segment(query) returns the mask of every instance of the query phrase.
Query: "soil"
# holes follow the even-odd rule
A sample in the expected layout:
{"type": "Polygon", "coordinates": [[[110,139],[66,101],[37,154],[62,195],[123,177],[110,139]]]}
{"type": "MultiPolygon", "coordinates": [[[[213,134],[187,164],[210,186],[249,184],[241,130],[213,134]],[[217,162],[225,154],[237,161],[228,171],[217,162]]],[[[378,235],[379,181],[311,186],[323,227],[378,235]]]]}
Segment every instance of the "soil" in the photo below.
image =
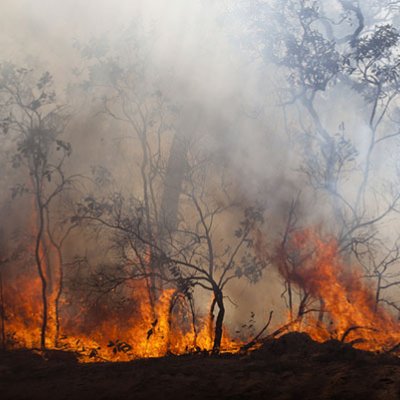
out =
{"type": "Polygon", "coordinates": [[[343,343],[332,341],[321,344],[314,342],[305,334],[291,333],[276,340],[267,341],[258,350],[245,354],[213,356],[200,354],[139,360],[126,363],[104,363],[78,364],[73,353],[50,351],[44,355],[25,350],[0,353],[0,399],[42,399],[94,399],[98,400],[113,399],[189,399],[297,399],[335,399],[340,400],[353,399],[380,399],[385,400],[400,399],[400,359],[392,355],[363,352],[343,343]]]}

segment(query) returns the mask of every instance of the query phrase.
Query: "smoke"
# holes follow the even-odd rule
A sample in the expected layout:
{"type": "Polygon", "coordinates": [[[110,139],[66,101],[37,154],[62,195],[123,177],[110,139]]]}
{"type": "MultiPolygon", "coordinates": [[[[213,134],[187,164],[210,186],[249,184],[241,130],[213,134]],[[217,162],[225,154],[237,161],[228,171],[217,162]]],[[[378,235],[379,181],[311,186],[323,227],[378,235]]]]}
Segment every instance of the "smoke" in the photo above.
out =
{"type": "MultiPolygon", "coordinates": [[[[111,54],[121,58],[121,62],[131,61],[129,50],[125,47],[132,35],[136,36],[145,53],[145,78],[150,85],[155,84],[179,111],[174,124],[184,131],[187,139],[197,143],[202,153],[217,161],[218,166],[226,170],[233,184],[230,188],[231,196],[241,200],[242,205],[261,204],[266,208],[266,221],[262,229],[270,242],[275,243],[284,231],[290,205],[294,199],[300,198],[296,216],[306,225],[335,225],[331,202],[325,195],[311,187],[304,171],[304,150],[299,142],[304,139],[303,134],[312,130],[312,122],[303,109],[294,105],[282,107],[285,95],[279,88],[286,84],[285,75],[257,45],[245,46],[251,38],[246,14],[232,14],[232,2],[191,0],[134,0],[91,0],[83,2],[78,0],[3,0],[0,18],[0,45],[2,49],[2,59],[53,73],[61,100],[73,106],[73,117],[64,135],[72,142],[73,153],[67,168],[74,173],[89,173],[94,166],[104,165],[127,194],[139,189],[141,184],[132,172],[137,168],[139,149],[124,139],[128,134],[125,126],[99,113],[102,103],[76,85],[91,74],[86,68],[91,61],[84,60],[79,51],[93,39],[108,42],[111,54]]],[[[345,84],[340,83],[318,96],[317,113],[327,130],[343,134],[343,129],[362,160],[368,152],[368,126],[364,100],[345,84]]],[[[239,325],[253,310],[260,325],[270,309],[278,310],[284,306],[279,296],[282,286],[276,273],[270,268],[256,287],[238,280],[227,293],[239,307],[229,306],[228,322],[239,325]]],[[[388,148],[383,147],[375,157],[374,182],[393,180],[396,172],[395,160],[387,161],[388,148]]],[[[21,178],[8,166],[8,154],[3,151],[0,160],[2,169],[8,172],[1,177],[3,214],[10,214],[8,197],[10,183],[21,178]]],[[[362,178],[359,164],[354,163],[354,172],[343,185],[343,193],[353,200],[357,195],[357,186],[362,178]]],[[[231,235],[241,217],[233,212],[218,228],[220,237],[231,235]]],[[[68,242],[69,257],[85,250],[80,235],[76,234],[68,242]]],[[[384,198],[371,194],[366,201],[378,210],[386,205],[384,198]]],[[[339,2],[334,2],[325,8],[326,13],[340,14],[339,2]]],[[[337,27],[335,34],[344,36],[351,32],[351,26],[337,27]]],[[[168,149],[173,137],[169,130],[163,145],[168,149]]],[[[24,225],[16,216],[4,225],[24,225]]],[[[98,259],[106,255],[91,243],[98,259]]],[[[315,159],[315,148],[309,147],[310,158],[315,159]]]]}
{"type": "MultiPolygon", "coordinates": [[[[269,238],[275,239],[282,230],[289,204],[302,185],[296,172],[297,155],[293,153],[288,136],[284,128],[282,111],[277,108],[275,70],[240,47],[241,21],[233,18],[225,2],[190,0],[114,1],[42,0],[34,2],[27,0],[12,1],[6,0],[3,4],[0,20],[0,41],[3,59],[31,67],[49,71],[53,74],[61,100],[73,105],[74,115],[65,134],[72,144],[73,153],[67,167],[74,173],[88,173],[93,166],[102,165],[110,169],[126,192],[140,190],[140,184],[132,173],[136,166],[135,149],[124,140],[124,127],[99,114],[99,104],[91,102],[90,97],[70,85],[78,80],[72,71],[84,69],[85,63],[76,47],[90,42],[93,38],[108,41],[112,52],[124,56],[124,41],[132,34],[137,34],[147,54],[147,72],[180,110],[179,119],[184,122],[187,135],[194,131],[205,153],[213,154],[228,171],[234,183],[230,188],[232,197],[238,197],[243,204],[252,204],[256,201],[267,207],[268,217],[264,228],[269,238]]],[[[266,271],[266,277],[256,288],[242,281],[234,284],[228,293],[239,307],[232,307],[227,314],[239,325],[254,310],[258,324],[271,308],[278,309],[280,301],[275,299],[280,289],[271,271],[266,271]]],[[[67,248],[70,257],[87,252],[79,233],[69,240],[67,248]]],[[[231,236],[241,216],[233,214],[220,226],[221,235],[231,236]]],[[[5,201],[12,180],[18,180],[15,174],[2,184],[5,201]]],[[[105,256],[98,243],[92,243],[95,260],[105,256]]]]}

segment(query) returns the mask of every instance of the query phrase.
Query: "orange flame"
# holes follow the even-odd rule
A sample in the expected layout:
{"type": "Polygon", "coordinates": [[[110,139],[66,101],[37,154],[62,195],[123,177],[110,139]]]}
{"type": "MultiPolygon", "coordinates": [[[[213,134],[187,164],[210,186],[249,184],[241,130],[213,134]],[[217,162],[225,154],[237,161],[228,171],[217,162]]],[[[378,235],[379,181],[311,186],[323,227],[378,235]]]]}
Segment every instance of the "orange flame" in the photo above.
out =
{"type": "MultiPolygon", "coordinates": [[[[188,317],[189,313],[185,309],[185,297],[178,298],[174,289],[163,289],[155,301],[150,301],[150,285],[146,279],[134,281],[126,294],[131,310],[112,309],[100,306],[97,313],[89,310],[87,305],[73,306],[71,315],[56,309],[56,300],[59,292],[62,267],[54,244],[46,231],[43,231],[39,248],[39,256],[47,286],[46,290],[47,312],[46,345],[48,349],[60,349],[78,352],[83,362],[98,361],[123,361],[135,358],[164,356],[169,353],[180,354],[201,350],[211,351],[213,344],[212,321],[208,318],[200,319],[195,323],[188,317]],[[57,319],[60,323],[60,332],[57,331],[57,319]]],[[[42,283],[38,275],[37,268],[33,266],[24,267],[17,271],[13,268],[7,275],[7,279],[2,280],[3,292],[1,308],[4,321],[5,343],[8,348],[39,348],[43,314],[42,293],[42,283]]],[[[221,351],[238,351],[241,344],[229,338],[228,333],[224,330],[221,351]]],[[[34,203],[30,223],[34,238],[38,230],[38,218],[36,205],[34,203]]],[[[142,256],[145,266],[151,266],[151,253],[148,249],[142,256]]],[[[32,244],[30,249],[33,254],[35,249],[32,244]]],[[[69,301],[64,297],[60,303],[69,301]]]]}
{"type": "MultiPolygon", "coordinates": [[[[118,312],[97,317],[94,323],[87,323],[89,316],[84,308],[69,320],[65,316],[61,316],[61,332],[57,347],[49,340],[48,348],[53,349],[58,348],[77,352],[82,362],[103,361],[126,361],[134,358],[159,357],[170,353],[178,355],[200,350],[211,351],[214,339],[210,335],[209,325],[211,322],[207,319],[200,320],[195,334],[193,324],[188,318],[183,298],[175,307],[175,311],[171,313],[171,302],[176,294],[173,289],[163,289],[153,311],[146,291],[147,287],[145,280],[134,282],[132,293],[133,304],[137,304],[130,315],[124,315],[122,319],[118,312]]],[[[5,305],[7,341],[8,348],[38,348],[40,339],[41,312],[40,279],[29,274],[13,279],[13,284],[5,283],[5,305]]],[[[230,339],[228,333],[224,332],[222,347],[223,351],[237,351],[241,344],[230,339]]]]}
{"type": "Polygon", "coordinates": [[[292,258],[297,265],[291,269],[281,269],[281,272],[287,280],[301,288],[303,292],[315,300],[320,300],[323,305],[323,318],[318,319],[312,311],[307,315],[306,310],[293,321],[292,329],[308,333],[314,340],[323,341],[333,338],[353,343],[355,347],[372,351],[386,351],[391,349],[400,342],[400,323],[386,310],[382,308],[377,308],[372,288],[364,283],[360,270],[346,266],[339,255],[336,242],[332,240],[325,242],[319,238],[317,234],[311,230],[304,230],[295,234],[291,243],[292,258]]]}
{"type": "MultiPolygon", "coordinates": [[[[213,344],[213,322],[211,318],[199,318],[194,322],[188,309],[187,299],[173,289],[165,289],[160,292],[155,302],[150,300],[148,282],[144,279],[134,281],[124,294],[128,301],[121,309],[117,309],[115,304],[102,305],[91,311],[87,305],[73,306],[73,313],[61,312],[60,316],[61,328],[59,340],[55,343],[55,313],[53,297],[49,290],[49,318],[47,346],[77,352],[83,362],[98,361],[123,361],[135,358],[158,357],[171,353],[180,354],[201,350],[211,351],[213,344]]],[[[364,282],[360,269],[346,265],[340,257],[335,240],[324,241],[313,230],[309,229],[295,233],[284,251],[277,259],[279,270],[285,280],[300,289],[306,302],[299,309],[298,315],[287,322],[290,329],[307,333],[315,340],[322,342],[333,338],[352,343],[355,347],[373,351],[387,351],[395,348],[400,342],[400,324],[384,307],[377,307],[373,290],[364,282]],[[321,303],[324,309],[318,311],[321,303]]],[[[41,282],[34,267],[29,267],[17,276],[14,269],[3,282],[3,305],[5,319],[6,343],[9,348],[15,347],[34,348],[39,347],[42,311],[41,296],[41,282]]],[[[238,351],[242,343],[234,340],[224,331],[222,346],[223,351],[238,351]]],[[[42,254],[47,279],[51,267],[44,253],[42,254]]],[[[68,308],[68,299],[64,297],[64,307],[68,308]]]]}

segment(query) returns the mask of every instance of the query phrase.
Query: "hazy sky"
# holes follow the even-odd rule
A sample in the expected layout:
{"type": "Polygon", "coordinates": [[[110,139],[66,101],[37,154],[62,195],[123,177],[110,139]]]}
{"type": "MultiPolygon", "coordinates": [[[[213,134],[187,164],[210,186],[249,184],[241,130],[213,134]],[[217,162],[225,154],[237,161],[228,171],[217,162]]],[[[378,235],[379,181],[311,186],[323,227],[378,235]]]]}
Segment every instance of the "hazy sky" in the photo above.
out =
{"type": "Polygon", "coordinates": [[[74,38],[88,38],[112,30],[128,23],[139,15],[148,23],[152,23],[158,29],[168,36],[179,34],[182,41],[193,32],[191,27],[204,23],[207,16],[212,16],[212,9],[210,1],[188,0],[86,0],[2,0],[0,8],[0,38],[3,55],[12,55],[23,50],[32,50],[40,54],[51,54],[59,57],[71,43],[74,38]]]}

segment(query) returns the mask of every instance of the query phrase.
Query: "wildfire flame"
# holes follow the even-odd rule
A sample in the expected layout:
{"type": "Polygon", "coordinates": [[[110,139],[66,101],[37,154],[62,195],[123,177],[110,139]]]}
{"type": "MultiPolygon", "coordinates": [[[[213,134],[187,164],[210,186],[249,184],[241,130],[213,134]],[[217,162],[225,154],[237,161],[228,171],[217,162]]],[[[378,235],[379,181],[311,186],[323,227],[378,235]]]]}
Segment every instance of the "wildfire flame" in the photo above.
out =
{"type": "MultiPolygon", "coordinates": [[[[125,361],[135,358],[160,357],[170,353],[179,355],[195,351],[211,351],[213,344],[213,321],[211,316],[193,321],[188,317],[186,297],[173,289],[165,289],[160,292],[155,303],[149,299],[149,282],[145,279],[133,281],[126,290],[125,296],[131,309],[112,309],[103,306],[93,312],[84,301],[80,306],[74,304],[70,313],[57,311],[56,302],[60,287],[60,279],[62,268],[59,257],[56,257],[56,249],[47,235],[44,233],[39,248],[39,256],[44,277],[47,283],[46,293],[47,307],[46,349],[60,349],[76,352],[82,362],[103,361],[125,361]]],[[[9,279],[1,280],[2,288],[1,304],[3,345],[9,348],[40,348],[41,329],[43,317],[42,283],[35,266],[31,265],[20,270],[12,269],[12,273],[7,274],[9,279]]],[[[231,339],[225,330],[221,345],[221,351],[237,351],[240,347],[240,343],[231,339]]],[[[37,231],[37,215],[33,212],[31,224],[33,233],[37,231]]],[[[151,265],[151,252],[147,251],[143,256],[146,264],[151,265]]],[[[64,296],[59,304],[68,307],[68,300],[64,296]]],[[[33,244],[30,249],[32,255],[35,250],[33,244]]]]}
{"type": "MultiPolygon", "coordinates": [[[[48,349],[60,349],[73,351],[79,353],[81,362],[106,361],[125,361],[136,358],[159,357],[169,354],[174,354],[178,355],[200,350],[211,351],[213,344],[211,318],[204,318],[197,322],[196,333],[193,328],[193,323],[189,322],[184,307],[184,299],[180,299],[181,305],[177,305],[175,311],[171,313],[171,303],[176,293],[172,288],[163,290],[153,310],[147,295],[147,287],[145,281],[136,281],[132,290],[133,304],[137,305],[136,309],[122,321],[116,311],[115,317],[101,318],[89,324],[86,319],[86,309],[76,313],[75,317],[68,320],[61,316],[61,331],[57,343],[48,340],[48,349]]],[[[24,276],[13,280],[13,284],[6,286],[4,292],[6,321],[7,345],[13,348],[39,348],[41,317],[40,279],[32,276],[24,276]]],[[[240,343],[229,338],[228,332],[223,332],[222,351],[238,351],[240,343]]],[[[50,318],[49,325],[49,333],[54,332],[54,321],[50,318]]]]}
{"type": "MultiPolygon", "coordinates": [[[[277,265],[285,281],[301,290],[305,304],[300,304],[297,315],[291,314],[287,324],[288,330],[304,332],[310,335],[314,340],[322,342],[333,338],[353,344],[357,348],[373,351],[388,351],[397,349],[400,339],[400,323],[386,309],[377,306],[372,287],[366,284],[359,269],[347,265],[341,258],[335,240],[324,241],[312,229],[295,233],[288,244],[291,264],[288,268],[288,253],[279,254],[277,265]]],[[[172,353],[177,355],[200,350],[212,351],[213,343],[213,321],[210,316],[191,320],[185,296],[172,289],[163,289],[154,305],[150,300],[147,280],[136,280],[129,288],[130,298],[129,307],[124,311],[109,309],[90,314],[83,304],[81,309],[74,308],[74,314],[61,313],[59,320],[61,328],[58,337],[54,338],[55,332],[55,312],[51,292],[49,299],[48,348],[73,351],[78,353],[82,362],[101,361],[126,361],[134,358],[159,357],[172,353]]],[[[3,282],[3,312],[7,347],[39,348],[42,312],[41,303],[41,281],[32,267],[20,275],[13,274],[8,282],[3,282]]],[[[237,352],[243,344],[240,340],[231,339],[225,330],[221,347],[223,351],[237,352]]]]}
{"type": "Polygon", "coordinates": [[[322,306],[318,318],[311,304],[311,313],[305,309],[301,310],[298,316],[292,318],[292,325],[291,329],[307,333],[315,340],[323,342],[332,338],[351,343],[358,348],[371,351],[389,351],[400,343],[400,323],[386,310],[382,307],[378,308],[372,287],[366,284],[359,269],[346,265],[339,255],[336,241],[332,239],[326,242],[321,239],[312,229],[297,232],[291,241],[292,255],[296,259],[293,263],[298,265],[290,269],[284,268],[281,262],[280,272],[285,278],[302,290],[303,295],[311,299],[318,300],[322,306]]]}

